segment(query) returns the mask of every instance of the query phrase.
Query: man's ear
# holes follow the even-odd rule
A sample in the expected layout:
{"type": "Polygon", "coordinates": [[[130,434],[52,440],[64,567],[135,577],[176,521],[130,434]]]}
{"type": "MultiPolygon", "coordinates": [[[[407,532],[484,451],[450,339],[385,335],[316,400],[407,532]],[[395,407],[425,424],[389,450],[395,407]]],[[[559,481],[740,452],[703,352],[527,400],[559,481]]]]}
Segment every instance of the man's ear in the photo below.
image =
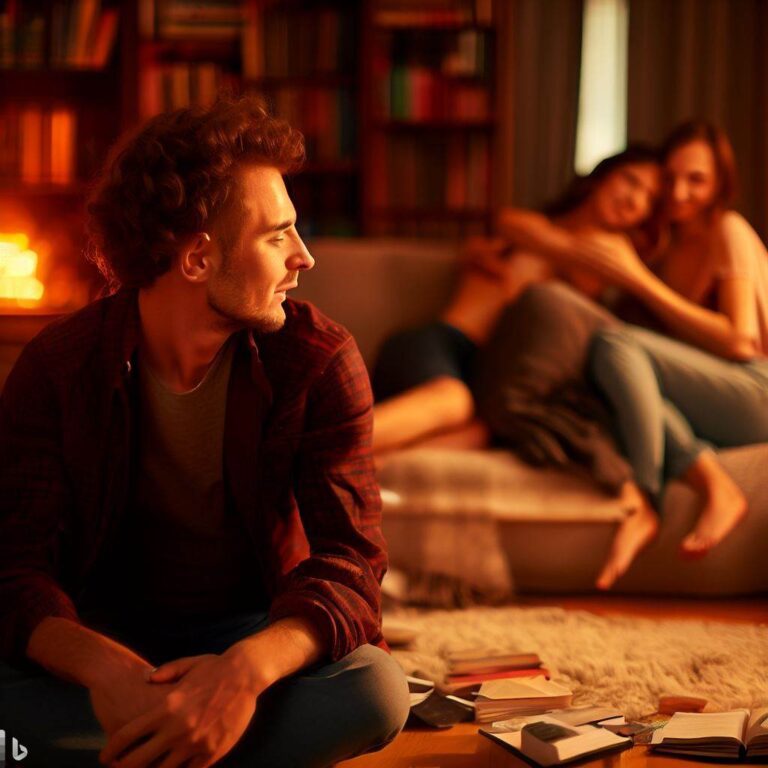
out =
{"type": "Polygon", "coordinates": [[[210,257],[211,239],[208,233],[203,232],[196,235],[188,241],[181,254],[180,267],[183,276],[192,282],[201,282],[207,279],[210,273],[210,257]]]}

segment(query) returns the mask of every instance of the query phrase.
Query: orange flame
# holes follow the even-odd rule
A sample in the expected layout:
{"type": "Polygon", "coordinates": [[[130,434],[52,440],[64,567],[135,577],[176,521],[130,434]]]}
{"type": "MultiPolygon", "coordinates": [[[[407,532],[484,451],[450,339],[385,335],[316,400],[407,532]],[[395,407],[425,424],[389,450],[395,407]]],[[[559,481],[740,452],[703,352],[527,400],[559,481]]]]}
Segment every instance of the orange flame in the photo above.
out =
{"type": "Polygon", "coordinates": [[[38,254],[29,248],[29,237],[22,233],[4,234],[0,233],[0,303],[12,303],[22,307],[34,307],[40,303],[45,289],[43,284],[36,277],[38,262],[38,254]]]}

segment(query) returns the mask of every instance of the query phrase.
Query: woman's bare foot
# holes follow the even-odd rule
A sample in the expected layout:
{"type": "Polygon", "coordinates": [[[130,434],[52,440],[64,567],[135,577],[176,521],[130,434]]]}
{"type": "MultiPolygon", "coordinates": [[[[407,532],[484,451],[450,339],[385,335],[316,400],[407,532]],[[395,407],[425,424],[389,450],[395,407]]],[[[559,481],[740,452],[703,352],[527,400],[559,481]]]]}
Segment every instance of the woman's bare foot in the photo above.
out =
{"type": "Polygon", "coordinates": [[[702,493],[705,498],[704,507],[693,530],[681,542],[681,554],[690,557],[699,557],[705,555],[734,529],[747,512],[747,501],[742,491],[722,467],[714,453],[707,451],[702,453],[686,472],[683,479],[702,493]]]}
{"type": "Polygon", "coordinates": [[[658,530],[659,524],[657,515],[641,491],[634,484],[628,485],[623,490],[621,496],[623,500],[631,502],[631,510],[616,532],[608,559],[596,581],[596,586],[602,590],[607,590],[626,572],[636,556],[655,536],[658,530]]]}

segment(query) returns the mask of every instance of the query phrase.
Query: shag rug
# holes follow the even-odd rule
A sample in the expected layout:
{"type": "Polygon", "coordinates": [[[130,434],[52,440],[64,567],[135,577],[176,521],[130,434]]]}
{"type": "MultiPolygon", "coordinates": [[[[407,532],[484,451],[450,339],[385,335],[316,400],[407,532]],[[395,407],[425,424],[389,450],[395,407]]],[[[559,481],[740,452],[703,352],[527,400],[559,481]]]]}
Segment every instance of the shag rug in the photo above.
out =
{"type": "Polygon", "coordinates": [[[405,648],[392,650],[395,657],[407,673],[441,680],[446,668],[444,657],[448,651],[489,646],[538,653],[553,679],[563,682],[574,692],[574,705],[603,705],[619,708],[627,717],[634,718],[656,712],[659,697],[668,694],[692,695],[708,699],[708,710],[768,706],[768,626],[683,619],[653,619],[618,616],[598,616],[589,612],[552,608],[475,608],[447,611],[427,611],[405,608],[385,613],[384,626],[388,620],[404,621],[418,631],[418,637],[405,648]]]}

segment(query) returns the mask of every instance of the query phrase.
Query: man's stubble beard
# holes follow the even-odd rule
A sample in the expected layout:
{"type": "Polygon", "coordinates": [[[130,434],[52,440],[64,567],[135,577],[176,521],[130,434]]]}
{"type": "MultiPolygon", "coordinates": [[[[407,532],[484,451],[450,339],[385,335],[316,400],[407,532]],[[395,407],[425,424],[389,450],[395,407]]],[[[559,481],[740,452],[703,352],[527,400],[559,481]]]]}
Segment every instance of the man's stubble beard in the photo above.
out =
{"type": "Polygon", "coordinates": [[[272,333],[278,331],[284,326],[286,318],[282,306],[276,312],[250,313],[238,311],[238,301],[232,293],[226,291],[224,296],[218,296],[209,288],[206,295],[207,303],[212,312],[219,320],[222,327],[232,331],[248,328],[255,330],[260,333],[272,333]]]}

